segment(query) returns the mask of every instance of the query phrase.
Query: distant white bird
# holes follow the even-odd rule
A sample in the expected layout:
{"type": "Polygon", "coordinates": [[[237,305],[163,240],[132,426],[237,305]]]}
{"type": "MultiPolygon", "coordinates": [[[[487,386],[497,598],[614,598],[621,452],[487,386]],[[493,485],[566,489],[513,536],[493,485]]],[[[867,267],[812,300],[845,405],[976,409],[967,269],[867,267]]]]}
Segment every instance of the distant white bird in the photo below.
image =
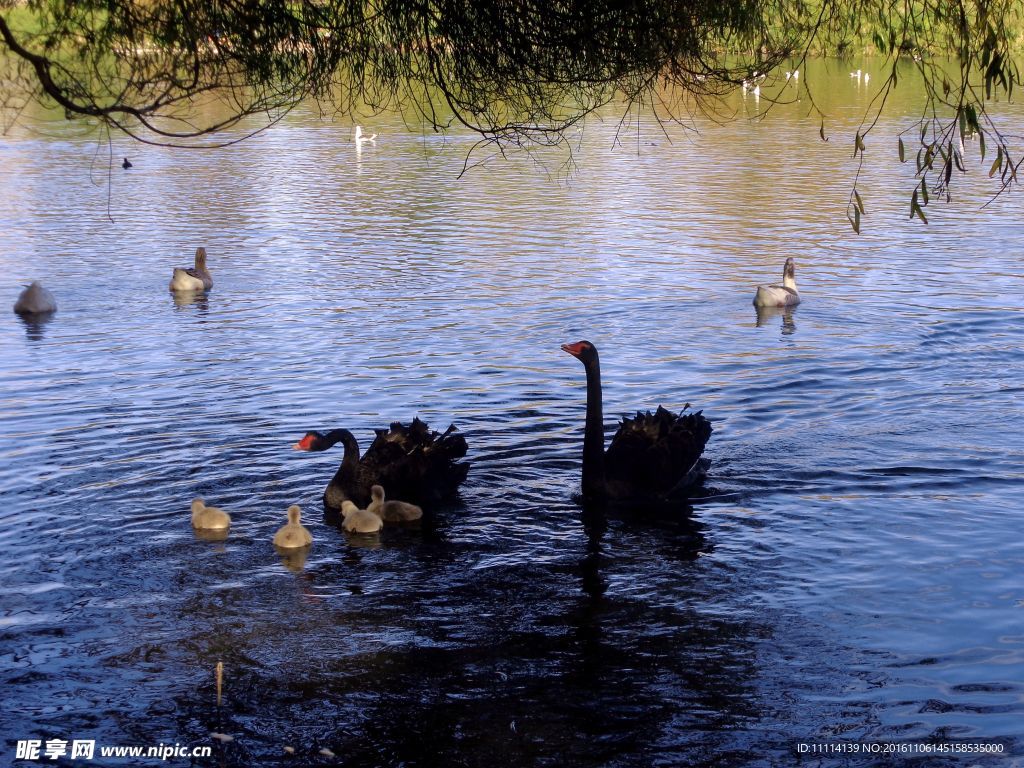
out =
{"type": "Polygon", "coordinates": [[[760,93],[760,85],[758,84],[753,88],[752,92],[755,97],[759,99],[760,93]]]}
{"type": "Polygon", "coordinates": [[[794,80],[798,80],[799,76],[799,70],[797,69],[798,70],[794,70],[793,75],[794,80]]]}
{"type": "Polygon", "coordinates": [[[371,142],[375,143],[375,139],[378,137],[376,133],[364,137],[361,126],[357,125],[355,128],[354,142],[358,145],[364,142],[371,142]]]}
{"type": "Polygon", "coordinates": [[[785,72],[785,77],[786,81],[790,80],[792,76],[792,72],[788,71],[785,72]]]}
{"type": "Polygon", "coordinates": [[[869,82],[870,78],[870,74],[866,73],[863,76],[863,80],[866,85],[869,82]]]}
{"type": "Polygon", "coordinates": [[[852,77],[857,78],[858,82],[861,78],[862,74],[862,70],[859,69],[854,72],[850,72],[850,77],[852,77]]]}

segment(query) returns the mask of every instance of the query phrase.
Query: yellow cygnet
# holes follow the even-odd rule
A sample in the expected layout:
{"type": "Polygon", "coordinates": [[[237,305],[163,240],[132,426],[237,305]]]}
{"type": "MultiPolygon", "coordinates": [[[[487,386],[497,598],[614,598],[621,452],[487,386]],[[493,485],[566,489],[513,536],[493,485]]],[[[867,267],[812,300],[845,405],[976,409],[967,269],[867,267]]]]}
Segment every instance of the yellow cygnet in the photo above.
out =
{"type": "Polygon", "coordinates": [[[348,533],[376,533],[380,531],[383,525],[382,519],[376,514],[368,510],[360,510],[351,500],[346,500],[342,503],[341,512],[344,518],[342,528],[348,533]]]}
{"type": "Polygon", "coordinates": [[[221,509],[214,507],[208,507],[201,498],[195,498],[191,505],[192,516],[191,521],[193,528],[201,530],[220,530],[229,529],[231,522],[229,515],[221,509]]]}
{"type": "Polygon", "coordinates": [[[278,530],[274,537],[273,542],[275,546],[285,549],[291,549],[303,547],[312,543],[312,537],[308,530],[301,524],[301,510],[299,506],[293,505],[287,509],[288,523],[278,530]]]}
{"type": "Polygon", "coordinates": [[[407,522],[418,520],[423,516],[422,508],[413,504],[395,500],[385,501],[385,495],[383,487],[375,484],[371,489],[372,501],[368,509],[381,517],[384,523],[407,522]]]}

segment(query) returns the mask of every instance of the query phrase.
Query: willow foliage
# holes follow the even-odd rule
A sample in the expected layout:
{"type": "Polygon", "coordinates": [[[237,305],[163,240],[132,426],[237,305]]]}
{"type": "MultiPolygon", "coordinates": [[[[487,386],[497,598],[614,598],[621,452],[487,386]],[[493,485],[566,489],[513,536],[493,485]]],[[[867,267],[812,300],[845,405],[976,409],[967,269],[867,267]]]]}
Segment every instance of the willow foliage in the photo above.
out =
{"type": "MultiPolygon", "coordinates": [[[[999,95],[1010,96],[1021,77],[1012,57],[1021,26],[1021,3],[1008,1],[882,0],[795,2],[780,0],[604,0],[365,0],[0,0],[0,97],[8,119],[31,101],[62,107],[68,117],[87,116],[148,142],[187,144],[205,135],[216,135],[255,115],[271,123],[303,100],[316,99],[324,109],[345,113],[362,105],[382,109],[416,109],[434,128],[445,129],[453,119],[497,144],[559,143],[570,126],[610,101],[623,100],[639,106],[653,102],[654,94],[672,90],[687,94],[686,104],[707,105],[714,97],[810,53],[871,49],[893,65],[880,87],[879,112],[888,90],[896,85],[896,60],[911,55],[929,96],[928,109],[907,136],[924,190],[947,194],[953,171],[962,169],[962,136],[979,133],[996,159],[993,170],[1006,186],[1015,181],[1017,162],[1006,138],[989,118],[985,103],[999,95]],[[952,54],[957,58],[958,77],[932,61],[952,54]]],[[[857,228],[864,205],[851,194],[850,218],[857,228]]],[[[856,155],[872,125],[866,125],[855,140],[856,155]]]]}

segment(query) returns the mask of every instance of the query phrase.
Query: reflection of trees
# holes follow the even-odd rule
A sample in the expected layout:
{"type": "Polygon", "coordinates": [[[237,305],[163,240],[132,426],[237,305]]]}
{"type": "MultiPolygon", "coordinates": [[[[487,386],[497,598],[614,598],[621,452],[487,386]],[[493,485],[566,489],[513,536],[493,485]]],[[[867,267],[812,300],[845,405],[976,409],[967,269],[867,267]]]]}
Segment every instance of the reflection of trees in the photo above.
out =
{"type": "MultiPolygon", "coordinates": [[[[877,108],[880,112],[897,80],[896,59],[911,53],[928,100],[908,148],[900,143],[900,157],[917,156],[917,174],[929,182],[914,193],[910,210],[923,218],[929,195],[946,191],[954,170],[964,172],[963,137],[987,135],[1004,186],[1014,181],[1011,147],[985,112],[986,101],[1022,82],[1014,60],[1018,10],[1016,3],[914,3],[897,13],[883,0],[851,4],[834,0],[805,4],[770,0],[619,3],[603,0],[563,3],[367,2],[348,0],[297,3],[274,0],[216,3],[192,0],[112,0],[108,3],[5,3],[0,14],[0,102],[15,119],[30,101],[56,106],[70,118],[86,117],[147,140],[180,143],[228,129],[253,116],[271,124],[303,100],[313,97],[329,112],[409,107],[415,117],[441,130],[454,120],[493,140],[510,144],[563,142],[565,130],[603,105],[619,100],[650,109],[662,120],[685,120],[697,109],[717,103],[702,98],[754,87],[767,100],[797,98],[784,88],[799,81],[772,71],[815,48],[841,53],[873,47],[884,61],[879,67],[877,108]],[[934,60],[953,51],[959,57],[953,65],[934,60]],[[759,89],[766,72],[774,78],[759,89]]],[[[864,152],[864,137],[874,128],[870,114],[854,138],[855,154],[864,152]]],[[[866,208],[853,193],[848,212],[856,229],[866,208]]],[[[801,82],[811,105],[814,93],[801,82]]]]}

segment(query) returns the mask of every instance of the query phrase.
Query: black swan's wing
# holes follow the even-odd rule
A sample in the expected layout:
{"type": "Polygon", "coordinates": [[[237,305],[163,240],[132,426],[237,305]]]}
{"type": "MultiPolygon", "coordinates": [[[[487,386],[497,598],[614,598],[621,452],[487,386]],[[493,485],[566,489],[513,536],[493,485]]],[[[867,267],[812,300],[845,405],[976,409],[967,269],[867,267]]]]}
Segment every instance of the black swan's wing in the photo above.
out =
{"type": "Polygon", "coordinates": [[[452,496],[468,474],[469,463],[458,461],[468,452],[465,439],[452,424],[443,434],[433,431],[422,421],[416,418],[407,426],[395,421],[388,430],[378,430],[376,438],[360,461],[384,488],[388,498],[416,503],[429,503],[452,496]]]}
{"type": "Polygon", "coordinates": [[[696,470],[698,463],[712,432],[711,423],[699,412],[677,414],[660,407],[655,413],[637,413],[635,418],[624,418],[605,455],[606,481],[610,497],[640,500],[664,498],[672,493],[678,494],[686,484],[696,484],[702,477],[702,473],[696,470]]]}

